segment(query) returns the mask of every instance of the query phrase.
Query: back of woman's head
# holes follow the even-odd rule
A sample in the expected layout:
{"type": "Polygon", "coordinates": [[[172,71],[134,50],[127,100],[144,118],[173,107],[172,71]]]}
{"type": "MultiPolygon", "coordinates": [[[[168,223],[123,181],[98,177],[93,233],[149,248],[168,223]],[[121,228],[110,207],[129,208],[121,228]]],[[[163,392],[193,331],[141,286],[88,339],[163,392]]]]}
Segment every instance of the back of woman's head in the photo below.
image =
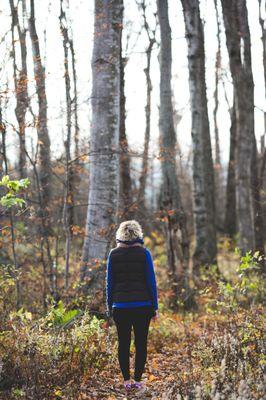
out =
{"type": "Polygon", "coordinates": [[[143,239],[143,234],[142,229],[139,223],[135,220],[129,220],[121,223],[116,233],[116,239],[119,241],[132,241],[138,239],[143,239]]]}

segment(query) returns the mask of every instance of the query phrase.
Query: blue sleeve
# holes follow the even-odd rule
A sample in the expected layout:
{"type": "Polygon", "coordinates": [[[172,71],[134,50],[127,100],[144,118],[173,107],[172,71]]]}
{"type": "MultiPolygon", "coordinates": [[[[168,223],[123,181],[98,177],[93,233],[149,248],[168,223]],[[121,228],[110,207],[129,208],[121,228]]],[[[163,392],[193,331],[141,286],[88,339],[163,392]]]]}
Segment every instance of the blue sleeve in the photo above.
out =
{"type": "Polygon", "coordinates": [[[112,309],[112,304],[113,302],[112,297],[113,285],[114,283],[112,269],[111,263],[110,252],[108,256],[107,263],[106,283],[106,302],[107,310],[110,312],[112,309]]]}
{"type": "Polygon", "coordinates": [[[146,252],[146,262],[147,260],[146,267],[146,274],[148,290],[149,290],[151,297],[153,306],[155,310],[158,310],[158,302],[157,287],[155,274],[153,262],[151,254],[149,250],[145,248],[146,252]]]}

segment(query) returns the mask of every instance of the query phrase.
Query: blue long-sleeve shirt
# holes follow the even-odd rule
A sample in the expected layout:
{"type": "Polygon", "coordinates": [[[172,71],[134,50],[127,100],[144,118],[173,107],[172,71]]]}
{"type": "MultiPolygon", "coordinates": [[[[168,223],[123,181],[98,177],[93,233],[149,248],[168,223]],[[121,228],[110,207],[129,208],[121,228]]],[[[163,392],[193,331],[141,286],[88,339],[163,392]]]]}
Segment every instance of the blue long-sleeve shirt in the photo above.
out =
{"type": "Polygon", "coordinates": [[[106,286],[106,298],[107,308],[109,313],[113,307],[122,308],[132,308],[141,306],[152,305],[155,310],[159,309],[158,308],[158,299],[156,279],[152,257],[150,251],[145,247],[146,262],[145,267],[145,272],[147,285],[150,295],[151,299],[146,301],[124,302],[113,302],[112,294],[114,285],[114,278],[112,270],[111,260],[110,257],[110,252],[107,261],[106,286]]]}

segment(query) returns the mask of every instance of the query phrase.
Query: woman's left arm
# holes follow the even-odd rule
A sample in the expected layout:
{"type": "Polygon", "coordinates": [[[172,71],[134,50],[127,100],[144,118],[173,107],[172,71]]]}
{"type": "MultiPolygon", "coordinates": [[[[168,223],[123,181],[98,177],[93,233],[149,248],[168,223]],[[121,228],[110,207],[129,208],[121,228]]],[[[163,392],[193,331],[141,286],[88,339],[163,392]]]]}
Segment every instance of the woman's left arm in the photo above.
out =
{"type": "Polygon", "coordinates": [[[156,279],[153,262],[151,254],[149,250],[145,248],[146,252],[146,256],[147,266],[146,270],[147,284],[149,290],[152,298],[152,304],[155,311],[158,310],[158,301],[157,286],[156,279]]]}
{"type": "Polygon", "coordinates": [[[108,256],[107,263],[106,282],[106,306],[108,315],[111,316],[112,314],[112,304],[113,302],[112,297],[113,285],[114,281],[113,276],[111,261],[110,252],[108,256]]]}

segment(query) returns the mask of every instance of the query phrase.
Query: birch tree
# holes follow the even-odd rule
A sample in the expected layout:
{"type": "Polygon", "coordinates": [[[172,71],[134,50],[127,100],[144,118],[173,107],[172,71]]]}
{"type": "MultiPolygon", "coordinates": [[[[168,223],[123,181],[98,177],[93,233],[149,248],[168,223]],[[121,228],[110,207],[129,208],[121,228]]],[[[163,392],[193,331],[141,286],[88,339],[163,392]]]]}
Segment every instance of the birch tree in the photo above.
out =
{"type": "Polygon", "coordinates": [[[120,115],[120,54],[123,5],[122,0],[95,0],[94,39],[92,62],[93,85],[92,92],[92,122],[90,144],[90,178],[87,215],[86,230],[83,249],[81,275],[82,281],[87,276],[87,284],[93,291],[102,290],[104,283],[104,270],[102,262],[106,257],[110,248],[110,244],[117,218],[118,191],[119,181],[119,137],[120,115]]]}
{"type": "Polygon", "coordinates": [[[217,248],[216,242],[214,184],[214,175],[208,116],[205,75],[204,33],[200,15],[199,4],[199,0],[181,0],[182,4],[185,23],[186,36],[188,45],[188,54],[189,82],[192,123],[193,162],[194,200],[194,219],[195,227],[196,245],[193,257],[193,262],[196,272],[200,265],[209,264],[216,262],[217,248]]]}
{"type": "MultiPolygon", "coordinates": [[[[255,249],[255,237],[255,225],[259,230],[257,218],[259,211],[259,194],[257,190],[257,156],[256,141],[254,131],[254,86],[251,65],[251,54],[250,35],[247,16],[246,0],[221,0],[222,6],[226,37],[226,41],[229,57],[230,67],[234,88],[236,108],[236,195],[237,225],[239,233],[239,246],[243,254],[247,251],[255,249]]],[[[256,237],[258,233],[256,230],[256,237]]]]}

